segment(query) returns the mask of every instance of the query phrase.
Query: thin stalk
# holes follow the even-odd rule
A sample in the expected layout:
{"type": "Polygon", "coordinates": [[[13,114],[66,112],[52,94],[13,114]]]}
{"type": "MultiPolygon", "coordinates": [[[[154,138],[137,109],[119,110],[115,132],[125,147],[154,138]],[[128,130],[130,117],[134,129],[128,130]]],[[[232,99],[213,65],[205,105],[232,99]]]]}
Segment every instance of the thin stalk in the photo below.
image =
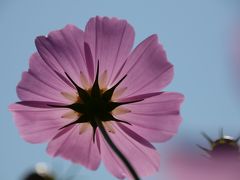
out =
{"type": "Polygon", "coordinates": [[[108,144],[111,148],[122,161],[129,171],[134,179],[136,180],[140,180],[140,179],[136,172],[131,164],[127,159],[116,146],[113,142],[109,136],[102,123],[100,120],[96,120],[96,122],[104,138],[108,144]]]}

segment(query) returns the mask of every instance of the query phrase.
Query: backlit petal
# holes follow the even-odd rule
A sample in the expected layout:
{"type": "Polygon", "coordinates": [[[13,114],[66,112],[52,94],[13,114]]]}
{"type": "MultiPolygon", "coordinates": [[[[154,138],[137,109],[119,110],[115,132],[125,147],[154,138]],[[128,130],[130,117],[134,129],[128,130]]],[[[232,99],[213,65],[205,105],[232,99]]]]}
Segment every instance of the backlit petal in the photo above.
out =
{"type": "Polygon", "coordinates": [[[162,94],[148,98],[142,101],[135,103],[122,106],[130,110],[130,112],[128,113],[116,115],[116,118],[129,122],[133,126],[129,126],[129,128],[143,137],[152,142],[160,142],[165,141],[172,137],[172,136],[176,134],[182,119],[179,112],[180,110],[180,106],[183,100],[183,95],[176,93],[162,93],[162,94]]]}
{"type": "Polygon", "coordinates": [[[56,156],[60,156],[64,158],[72,161],[72,162],[80,164],[88,168],[93,170],[97,169],[100,163],[100,155],[99,150],[97,144],[97,142],[93,143],[93,133],[92,128],[86,129],[88,130],[83,133],[79,133],[79,126],[82,126],[80,125],[74,125],[63,129],[63,130],[59,131],[53,139],[49,142],[47,150],[48,154],[55,157],[56,156]]]}
{"type": "Polygon", "coordinates": [[[19,104],[13,104],[9,106],[10,111],[12,111],[15,122],[23,139],[31,143],[40,143],[48,141],[57,133],[59,128],[72,121],[68,119],[63,119],[61,116],[66,113],[69,112],[69,109],[62,109],[44,108],[40,108],[27,106],[19,104]]]}
{"type": "Polygon", "coordinates": [[[157,35],[152,35],[139,44],[134,50],[129,57],[125,65],[118,78],[122,77],[127,74],[127,76],[117,89],[123,88],[127,88],[125,92],[122,94],[121,98],[125,98],[130,96],[154,92],[158,92],[171,82],[173,75],[173,65],[167,61],[167,58],[162,46],[158,41],[157,35]]]}
{"type": "Polygon", "coordinates": [[[108,83],[111,84],[121,68],[130,52],[132,48],[134,40],[134,31],[131,25],[130,25],[124,20],[120,20],[116,18],[100,17],[97,17],[90,19],[86,26],[85,31],[85,41],[89,44],[94,60],[95,68],[97,61],[99,61],[100,67],[100,74],[107,70],[108,78],[108,83]]]}
{"type": "MultiPolygon", "coordinates": [[[[123,125],[118,125],[115,123],[113,123],[113,127],[115,130],[115,134],[108,133],[110,137],[119,149],[125,156],[130,162],[140,176],[146,176],[158,171],[160,163],[159,155],[155,148],[151,144],[131,130],[123,125]]],[[[104,163],[109,171],[115,176],[123,180],[125,177],[132,178],[125,166],[122,162],[117,156],[110,148],[101,135],[100,137],[101,151],[101,155],[104,163]]]]}

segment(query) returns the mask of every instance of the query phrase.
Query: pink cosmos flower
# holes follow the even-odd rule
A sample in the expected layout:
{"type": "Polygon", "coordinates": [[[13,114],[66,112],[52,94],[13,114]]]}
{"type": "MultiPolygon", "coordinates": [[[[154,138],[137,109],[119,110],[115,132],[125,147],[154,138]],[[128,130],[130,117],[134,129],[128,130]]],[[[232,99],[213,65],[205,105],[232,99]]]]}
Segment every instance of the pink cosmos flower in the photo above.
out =
{"type": "Polygon", "coordinates": [[[39,143],[48,142],[47,153],[52,156],[60,156],[93,170],[97,169],[101,159],[108,170],[116,177],[121,179],[132,177],[123,163],[107,144],[106,138],[103,134],[100,127],[106,129],[108,135],[116,146],[129,161],[140,176],[146,176],[158,171],[160,158],[158,152],[149,142],[163,142],[175,135],[181,121],[179,113],[180,105],[184,96],[178,93],[162,92],[163,88],[170,83],[173,77],[173,65],[168,62],[165,52],[159,43],[156,35],[152,35],[142,42],[132,51],[134,40],[134,29],[124,20],[105,17],[97,17],[89,19],[84,32],[73,25],[68,25],[63,29],[51,32],[46,36],[37,37],[35,43],[38,50],[30,57],[30,69],[22,74],[22,79],[17,87],[17,94],[21,101],[9,106],[13,113],[16,124],[23,139],[31,143],[39,143]]]}

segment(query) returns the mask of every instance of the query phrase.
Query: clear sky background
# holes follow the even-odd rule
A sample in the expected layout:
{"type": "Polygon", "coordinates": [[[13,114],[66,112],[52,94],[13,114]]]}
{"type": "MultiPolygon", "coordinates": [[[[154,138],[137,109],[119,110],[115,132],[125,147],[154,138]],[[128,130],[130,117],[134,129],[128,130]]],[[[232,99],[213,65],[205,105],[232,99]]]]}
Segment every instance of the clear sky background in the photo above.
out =
{"type": "MultiPolygon", "coordinates": [[[[162,157],[160,174],[146,179],[163,179],[164,169],[164,158],[167,154],[167,150],[175,145],[185,141],[202,144],[206,143],[199,133],[203,131],[207,132],[211,137],[216,138],[219,128],[223,127],[226,134],[236,136],[240,134],[240,98],[238,98],[232,71],[230,49],[233,27],[237,20],[238,0],[151,0],[147,1],[133,0],[62,0],[0,0],[0,79],[1,83],[0,96],[0,180],[18,180],[22,174],[39,162],[46,162],[57,169],[70,166],[68,162],[61,160],[52,160],[45,151],[46,144],[34,145],[27,143],[21,139],[15,126],[8,108],[9,104],[18,100],[15,89],[21,77],[21,73],[28,69],[28,58],[35,50],[34,40],[37,35],[46,35],[49,31],[61,28],[67,24],[71,23],[83,28],[90,17],[98,15],[105,16],[114,16],[126,19],[134,26],[136,33],[136,44],[151,34],[157,33],[167,53],[169,59],[175,66],[175,77],[172,83],[166,90],[182,92],[187,97],[182,107],[183,120],[178,134],[173,139],[166,143],[156,145],[162,157]]],[[[94,172],[79,166],[73,168],[79,172],[78,179],[91,180],[96,179],[111,180],[115,179],[105,169],[103,165],[98,170],[94,172]]]]}

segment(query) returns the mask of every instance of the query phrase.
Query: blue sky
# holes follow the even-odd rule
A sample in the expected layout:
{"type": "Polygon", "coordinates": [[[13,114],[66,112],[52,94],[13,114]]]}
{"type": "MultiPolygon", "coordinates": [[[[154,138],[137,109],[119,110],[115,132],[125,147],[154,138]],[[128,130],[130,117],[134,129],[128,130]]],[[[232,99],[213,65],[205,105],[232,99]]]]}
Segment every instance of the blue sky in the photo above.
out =
{"type": "MultiPolygon", "coordinates": [[[[40,145],[32,145],[21,139],[14,124],[10,113],[7,109],[9,104],[18,100],[15,89],[21,77],[21,73],[28,69],[28,58],[35,50],[34,40],[36,36],[46,34],[50,31],[61,28],[70,23],[83,28],[90,17],[98,15],[105,16],[114,16],[128,20],[134,26],[136,33],[136,44],[151,34],[157,33],[167,53],[169,59],[175,66],[175,77],[172,83],[166,90],[182,92],[187,97],[182,107],[182,115],[184,119],[177,136],[167,143],[157,145],[163,159],[169,148],[182,141],[192,141],[198,143],[205,143],[199,132],[204,131],[213,137],[217,137],[218,129],[222,127],[227,134],[234,136],[240,135],[240,101],[237,97],[231,64],[230,45],[231,31],[237,21],[237,0],[170,0],[166,1],[162,0],[143,1],[129,0],[116,1],[110,0],[90,0],[86,1],[78,0],[50,0],[24,0],[20,1],[8,0],[0,0],[0,53],[1,69],[0,73],[1,89],[0,117],[1,121],[0,130],[0,179],[16,180],[28,169],[38,162],[46,162],[55,167],[60,166],[69,167],[69,163],[62,160],[52,160],[45,152],[46,144],[40,145]]],[[[102,166],[94,173],[80,166],[80,177],[87,179],[99,179],[110,180],[115,179],[102,166]]],[[[163,177],[163,169],[158,176],[163,177]]],[[[146,179],[158,179],[154,176],[146,179]]],[[[164,170],[164,159],[162,165],[164,170]]]]}

